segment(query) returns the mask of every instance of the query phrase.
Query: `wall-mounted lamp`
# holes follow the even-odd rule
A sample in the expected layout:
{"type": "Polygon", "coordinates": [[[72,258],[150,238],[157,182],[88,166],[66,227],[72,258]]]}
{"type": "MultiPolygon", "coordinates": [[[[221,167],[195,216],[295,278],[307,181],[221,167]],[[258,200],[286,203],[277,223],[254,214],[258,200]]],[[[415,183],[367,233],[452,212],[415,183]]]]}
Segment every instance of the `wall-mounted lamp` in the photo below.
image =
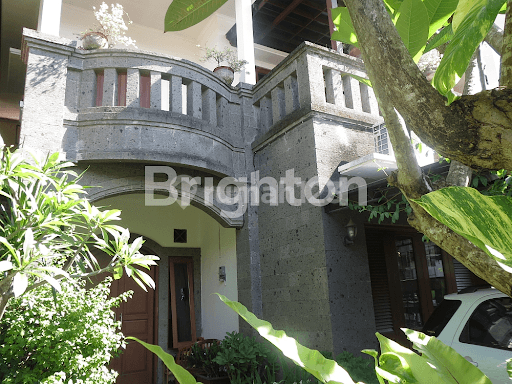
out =
{"type": "Polygon", "coordinates": [[[346,226],[345,226],[347,230],[347,236],[344,237],[344,245],[346,246],[354,244],[354,240],[357,235],[357,227],[355,223],[354,223],[352,219],[351,218],[346,226]]]}
{"type": "Polygon", "coordinates": [[[226,275],[225,266],[221,266],[220,268],[219,266],[219,281],[222,282],[226,282],[226,275]]]}

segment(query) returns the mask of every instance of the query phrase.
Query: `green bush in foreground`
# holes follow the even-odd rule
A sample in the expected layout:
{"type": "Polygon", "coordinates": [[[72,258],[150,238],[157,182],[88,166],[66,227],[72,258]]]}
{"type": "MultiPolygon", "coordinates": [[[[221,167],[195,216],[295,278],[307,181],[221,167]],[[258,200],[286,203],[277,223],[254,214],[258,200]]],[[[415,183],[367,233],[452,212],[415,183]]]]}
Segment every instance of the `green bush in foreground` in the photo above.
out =
{"type": "Polygon", "coordinates": [[[10,383],[42,383],[46,384],[69,383],[77,384],[88,383],[93,384],[114,383],[118,373],[108,369],[107,365],[112,357],[116,355],[121,347],[125,347],[124,336],[119,331],[120,323],[114,320],[114,314],[111,308],[119,305],[121,301],[131,296],[131,292],[122,294],[119,298],[109,298],[109,288],[112,279],[110,277],[92,289],[85,289],[83,280],[73,285],[66,279],[61,282],[62,292],[56,294],[49,285],[43,286],[19,298],[13,299],[0,324],[0,382],[5,384],[10,383]]]}

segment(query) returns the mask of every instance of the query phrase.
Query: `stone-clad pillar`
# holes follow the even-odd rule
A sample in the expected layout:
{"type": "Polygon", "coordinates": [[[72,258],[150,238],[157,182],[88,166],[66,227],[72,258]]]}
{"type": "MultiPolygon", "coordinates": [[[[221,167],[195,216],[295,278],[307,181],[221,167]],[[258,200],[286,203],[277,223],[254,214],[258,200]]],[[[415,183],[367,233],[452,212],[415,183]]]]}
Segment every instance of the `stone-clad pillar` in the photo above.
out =
{"type": "Polygon", "coordinates": [[[25,29],[23,39],[23,59],[27,66],[22,123],[20,134],[20,147],[35,154],[45,154],[63,150],[63,141],[66,130],[63,126],[68,61],[76,43],[66,39],[58,38],[51,42],[40,39],[37,32],[25,29]]]}

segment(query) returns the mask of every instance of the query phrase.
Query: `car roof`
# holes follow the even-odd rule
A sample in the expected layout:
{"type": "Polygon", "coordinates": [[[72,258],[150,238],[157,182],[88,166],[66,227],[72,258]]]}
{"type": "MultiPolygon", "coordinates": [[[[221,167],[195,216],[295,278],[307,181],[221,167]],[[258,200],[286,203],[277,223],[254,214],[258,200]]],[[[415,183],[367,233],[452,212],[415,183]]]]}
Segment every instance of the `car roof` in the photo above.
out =
{"type": "Polygon", "coordinates": [[[472,287],[472,289],[463,290],[458,293],[450,294],[446,295],[444,298],[448,300],[460,300],[464,301],[469,302],[475,301],[483,297],[489,296],[492,297],[506,297],[506,295],[500,291],[492,287],[472,287]]]}

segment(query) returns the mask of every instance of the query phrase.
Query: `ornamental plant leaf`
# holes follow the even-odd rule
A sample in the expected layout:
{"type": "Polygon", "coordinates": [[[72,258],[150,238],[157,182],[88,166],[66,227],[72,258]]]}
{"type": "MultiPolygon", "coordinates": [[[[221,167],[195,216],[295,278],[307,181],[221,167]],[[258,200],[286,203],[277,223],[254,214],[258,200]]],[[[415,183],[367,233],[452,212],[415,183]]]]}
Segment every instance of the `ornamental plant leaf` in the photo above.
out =
{"type": "Polygon", "coordinates": [[[223,5],[228,0],[173,0],[166,13],[164,21],[164,32],[184,30],[200,22],[208,17],[223,5]]]}
{"type": "Polygon", "coordinates": [[[416,63],[421,56],[428,39],[429,23],[429,14],[425,5],[422,0],[405,0],[400,7],[397,14],[398,16],[395,26],[404,44],[413,58],[416,63]]]}
{"type": "Polygon", "coordinates": [[[446,225],[452,230],[470,241],[497,261],[512,268],[512,198],[507,196],[487,196],[480,194],[477,190],[467,187],[448,187],[429,193],[414,201],[418,204],[437,220],[446,225]]]}
{"type": "MultiPolygon", "coordinates": [[[[459,5],[453,17],[461,20],[457,25],[453,25],[454,35],[447,47],[433,79],[433,86],[443,95],[448,96],[452,95],[451,90],[462,76],[468,66],[473,54],[488,33],[494,22],[505,0],[467,0],[472,6],[468,11],[466,6],[459,5]]],[[[450,103],[454,97],[449,97],[450,103]]]]}
{"type": "Polygon", "coordinates": [[[453,35],[452,24],[450,24],[445,27],[436,35],[431,38],[428,43],[423,53],[425,54],[431,50],[436,48],[446,43],[452,39],[453,35]]]}
{"type": "Polygon", "coordinates": [[[453,349],[435,338],[413,330],[402,328],[416,350],[422,354],[420,355],[377,333],[381,349],[381,355],[377,359],[375,351],[362,351],[375,357],[378,362],[376,369],[380,382],[384,379],[394,383],[409,383],[428,384],[435,383],[458,384],[462,383],[483,384],[491,384],[490,380],[476,367],[470,363],[453,349]]]}
{"type": "Polygon", "coordinates": [[[452,348],[446,345],[434,337],[428,336],[420,332],[404,328],[402,330],[413,344],[413,348],[421,353],[421,358],[443,378],[442,382],[453,383],[493,384],[479,369],[464,358],[452,348]]]}
{"type": "Polygon", "coordinates": [[[303,346],[294,339],[286,335],[285,331],[279,330],[274,330],[272,326],[269,322],[259,319],[244,306],[238,302],[229,300],[224,296],[217,293],[220,299],[259,332],[259,334],[280,349],[284,354],[298,365],[313,375],[319,380],[324,383],[336,382],[341,383],[354,384],[348,373],[334,361],[326,358],[318,351],[307,348],[303,346]]]}
{"type": "Polygon", "coordinates": [[[345,7],[338,7],[331,10],[333,22],[337,30],[333,32],[331,38],[335,40],[354,45],[354,46],[358,47],[358,43],[354,28],[347,8],[345,7]]]}
{"type": "Polygon", "coordinates": [[[430,38],[435,32],[441,28],[455,11],[460,0],[423,0],[424,4],[427,9],[429,17],[429,30],[428,37],[430,38]]]}
{"type": "Polygon", "coordinates": [[[166,352],[159,346],[146,343],[140,340],[135,337],[130,336],[125,338],[128,340],[132,340],[136,341],[142,345],[147,349],[158,356],[163,362],[166,366],[173,374],[180,384],[196,384],[196,381],[192,375],[184,368],[175,363],[173,356],[166,352]]]}

